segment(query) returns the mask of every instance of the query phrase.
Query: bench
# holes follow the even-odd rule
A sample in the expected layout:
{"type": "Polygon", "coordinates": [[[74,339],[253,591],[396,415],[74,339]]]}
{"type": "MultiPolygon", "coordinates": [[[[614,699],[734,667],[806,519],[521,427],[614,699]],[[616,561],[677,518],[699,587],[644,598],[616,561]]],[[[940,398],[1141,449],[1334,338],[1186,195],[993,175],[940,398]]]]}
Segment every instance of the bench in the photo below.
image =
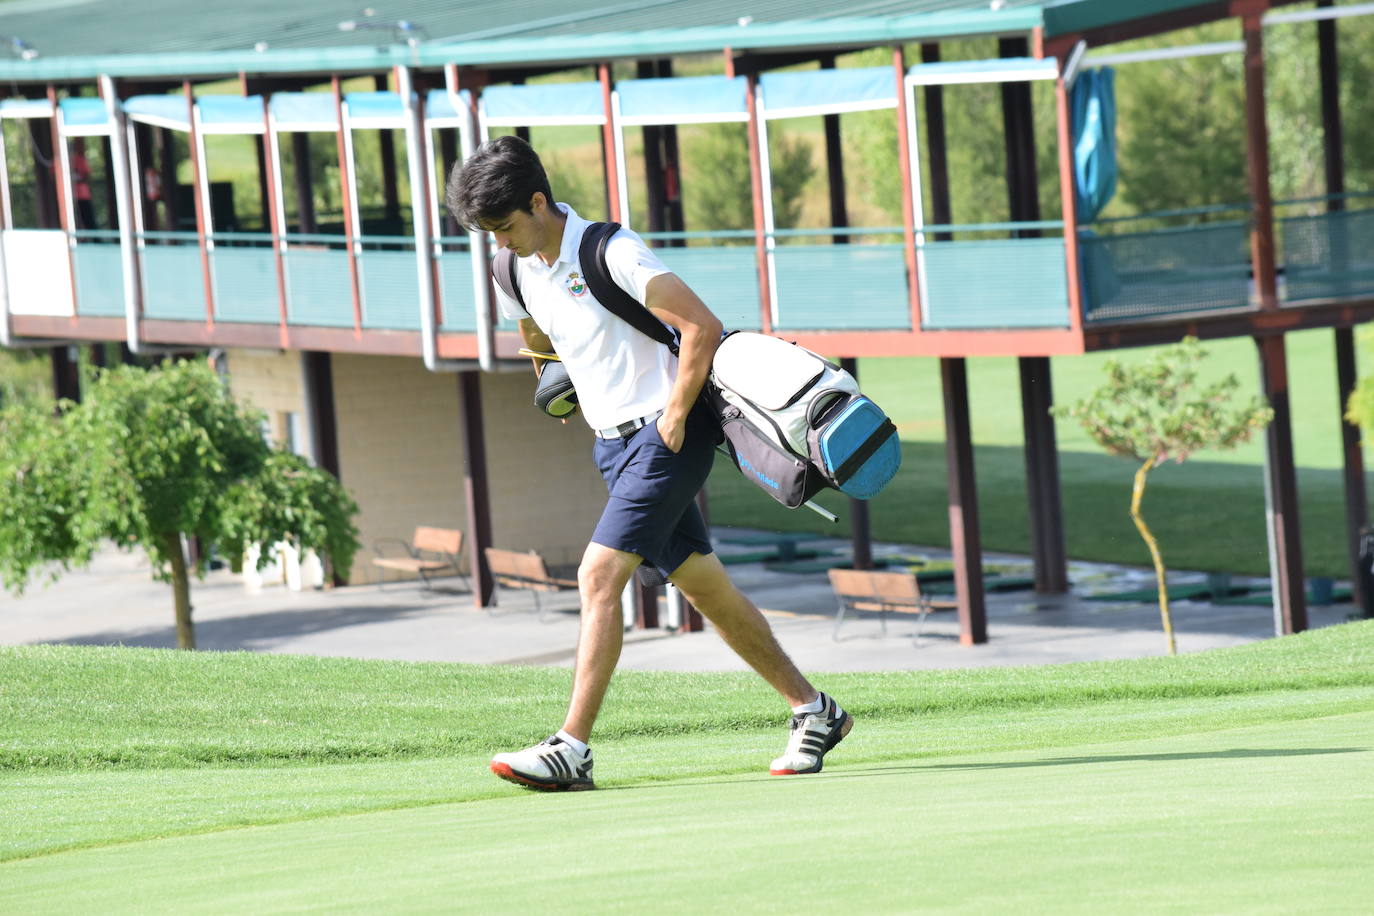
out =
{"type": "Polygon", "coordinates": [[[432,590],[431,575],[448,570],[461,579],[460,562],[464,534],[459,530],[420,526],[415,529],[410,542],[397,538],[384,538],[374,542],[374,551],[378,554],[371,559],[374,566],[419,575],[427,588],[432,590]],[[380,546],[385,543],[402,544],[407,556],[387,556],[380,546]]]}
{"type": "Polygon", "coordinates": [[[832,639],[838,641],[839,628],[847,611],[877,610],[881,613],[882,632],[886,634],[886,613],[891,612],[920,614],[914,641],[918,645],[925,619],[932,610],[958,609],[958,601],[947,599],[934,599],[922,593],[917,576],[911,572],[875,571],[832,568],[827,573],[839,603],[832,639]]]}
{"type": "Polygon", "coordinates": [[[525,553],[489,546],[484,552],[494,583],[502,587],[530,591],[533,595],[536,612],[544,619],[543,609],[540,597],[542,593],[558,592],[578,589],[575,575],[563,570],[550,571],[543,558],[535,550],[525,553]]]}

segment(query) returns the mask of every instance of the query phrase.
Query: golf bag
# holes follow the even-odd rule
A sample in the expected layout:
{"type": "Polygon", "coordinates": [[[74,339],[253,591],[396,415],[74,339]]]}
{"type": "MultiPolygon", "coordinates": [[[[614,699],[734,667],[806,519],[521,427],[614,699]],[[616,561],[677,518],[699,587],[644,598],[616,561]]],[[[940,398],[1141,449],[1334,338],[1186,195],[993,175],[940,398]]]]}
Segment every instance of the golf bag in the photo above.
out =
{"type": "Polygon", "coordinates": [[[733,332],[722,341],[713,362],[710,389],[730,455],[741,472],[784,506],[795,509],[827,486],[862,500],[876,495],[895,475],[902,457],[894,423],[870,400],[861,394],[853,376],[809,350],[777,338],[750,332],[733,332]]]}

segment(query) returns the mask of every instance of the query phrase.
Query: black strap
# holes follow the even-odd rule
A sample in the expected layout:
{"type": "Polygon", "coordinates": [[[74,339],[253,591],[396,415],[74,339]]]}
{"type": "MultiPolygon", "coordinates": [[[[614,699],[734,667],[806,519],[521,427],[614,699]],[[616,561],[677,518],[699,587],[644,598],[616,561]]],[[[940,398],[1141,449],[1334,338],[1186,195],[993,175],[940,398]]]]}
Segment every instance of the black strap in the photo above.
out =
{"type": "Polygon", "coordinates": [[[493,279],[505,294],[527,311],[519,286],[517,275],[517,258],[514,251],[507,248],[501,248],[496,254],[492,262],[491,269],[493,279]]]}
{"type": "MultiPolygon", "coordinates": [[[[673,355],[678,354],[677,336],[642,304],[617,284],[611,276],[606,259],[606,249],[611,238],[622,227],[617,222],[598,222],[589,224],[582,237],[579,249],[579,260],[588,286],[594,297],[609,311],[652,339],[668,346],[673,355]]],[[[513,250],[502,248],[496,254],[491,265],[493,279],[506,295],[528,311],[520,291],[517,275],[518,260],[513,250]]]]}
{"type": "Polygon", "coordinates": [[[591,292],[605,308],[653,340],[667,345],[676,356],[678,350],[676,336],[641,303],[616,283],[610,274],[606,258],[607,243],[621,227],[616,221],[590,224],[583,234],[579,250],[579,260],[591,292]]]}
{"type": "Polygon", "coordinates": [[[896,428],[890,418],[885,418],[884,422],[869,436],[861,446],[846,459],[834,473],[836,483],[842,485],[847,482],[890,436],[896,433],[896,428]]]}

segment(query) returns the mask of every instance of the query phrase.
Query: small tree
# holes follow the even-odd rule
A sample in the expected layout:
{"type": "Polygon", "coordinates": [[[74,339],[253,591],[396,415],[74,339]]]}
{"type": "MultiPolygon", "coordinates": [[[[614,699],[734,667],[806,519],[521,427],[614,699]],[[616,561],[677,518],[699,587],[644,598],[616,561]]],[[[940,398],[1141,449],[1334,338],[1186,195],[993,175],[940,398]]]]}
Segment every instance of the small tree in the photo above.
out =
{"type": "Polygon", "coordinates": [[[1169,654],[1177,654],[1166,585],[1166,571],[1159,545],[1140,513],[1148,472],[1169,459],[1180,464],[1195,453],[1206,448],[1230,449],[1246,441],[1271,421],[1274,412],[1257,398],[1237,409],[1230,406],[1240,381],[1232,374],[1212,384],[1198,384],[1198,365],[1206,354],[1192,337],[1161,351],[1150,361],[1131,367],[1113,359],[1104,366],[1107,382],[1079,403],[1052,409],[1055,416],[1076,418],[1095,441],[1111,454],[1135,459],[1140,465],[1135,474],[1129,514],[1151,554],[1156,575],[1159,606],[1169,654]]]}
{"type": "MultiPolygon", "coordinates": [[[[345,576],[359,543],[351,519],[358,509],[336,479],[263,441],[260,415],[237,404],[211,369],[203,363],[186,362],[151,370],[123,367],[96,375],[82,404],[65,403],[62,415],[53,417],[19,407],[0,415],[0,582],[19,593],[36,567],[55,562],[63,569],[88,563],[102,538],[124,547],[142,546],[148,554],[155,577],[172,585],[179,648],[195,648],[185,537],[195,536],[239,556],[248,543],[294,542],[301,550],[314,549],[345,576]]],[[[193,571],[203,575],[208,559],[202,555],[193,571]]]]}

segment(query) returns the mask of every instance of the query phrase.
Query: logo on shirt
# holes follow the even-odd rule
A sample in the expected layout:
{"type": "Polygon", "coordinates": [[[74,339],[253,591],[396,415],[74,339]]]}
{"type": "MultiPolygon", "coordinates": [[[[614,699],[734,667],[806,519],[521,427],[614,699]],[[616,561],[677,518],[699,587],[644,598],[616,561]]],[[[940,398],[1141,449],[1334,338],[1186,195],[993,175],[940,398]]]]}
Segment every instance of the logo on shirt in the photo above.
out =
{"type": "Polygon", "coordinates": [[[575,297],[581,297],[586,293],[587,287],[584,281],[580,276],[578,272],[572,272],[567,279],[566,284],[570,293],[575,297]]]}

